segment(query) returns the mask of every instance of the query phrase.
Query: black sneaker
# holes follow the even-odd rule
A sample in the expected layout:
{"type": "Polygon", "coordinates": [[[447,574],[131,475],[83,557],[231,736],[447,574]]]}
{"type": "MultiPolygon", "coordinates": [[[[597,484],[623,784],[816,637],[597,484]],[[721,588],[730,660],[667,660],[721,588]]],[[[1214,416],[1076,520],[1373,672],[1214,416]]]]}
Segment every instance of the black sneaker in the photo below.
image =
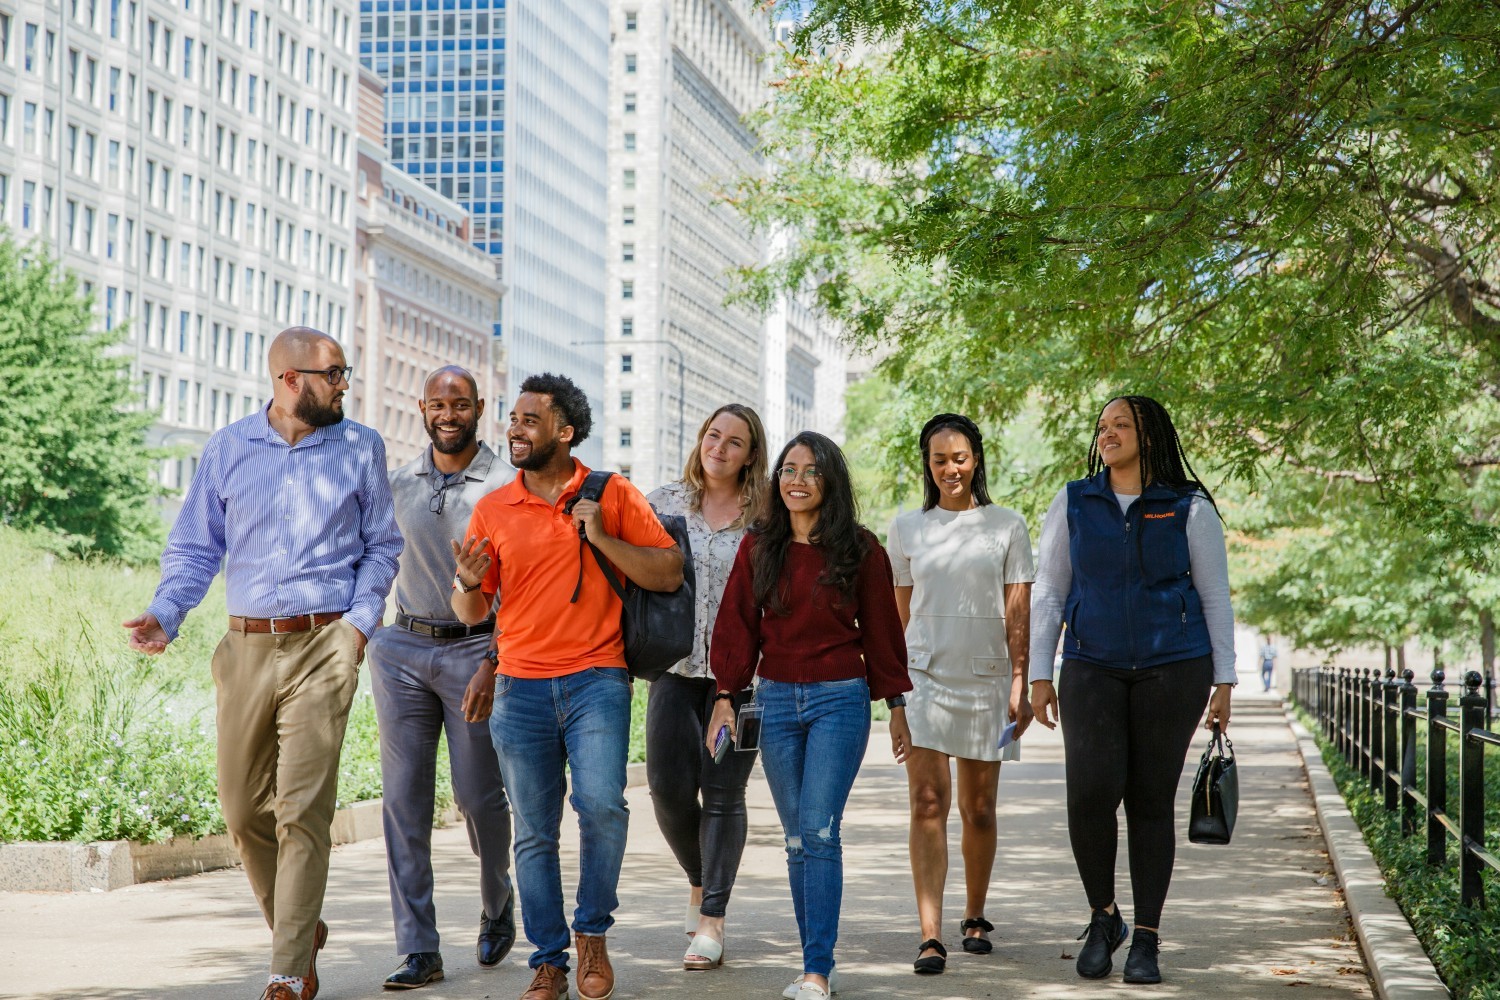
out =
{"type": "Polygon", "coordinates": [[[1078,974],[1084,978],[1099,979],[1109,975],[1112,969],[1112,954],[1124,941],[1130,932],[1117,908],[1113,913],[1101,909],[1093,910],[1090,923],[1078,940],[1088,938],[1077,956],[1076,969],[1078,974]]]}
{"type": "Polygon", "coordinates": [[[1131,984],[1156,984],[1162,982],[1158,964],[1158,956],[1160,940],[1157,933],[1137,928],[1133,934],[1131,946],[1124,967],[1124,982],[1131,984]]]}

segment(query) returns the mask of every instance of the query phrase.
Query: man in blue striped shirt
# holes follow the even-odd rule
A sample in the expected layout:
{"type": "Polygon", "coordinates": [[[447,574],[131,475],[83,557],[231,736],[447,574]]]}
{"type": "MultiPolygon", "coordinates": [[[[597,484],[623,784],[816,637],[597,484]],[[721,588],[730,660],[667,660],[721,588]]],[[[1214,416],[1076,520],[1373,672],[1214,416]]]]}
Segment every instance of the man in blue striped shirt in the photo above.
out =
{"type": "Polygon", "coordinates": [[[146,612],[126,623],[131,649],[150,654],[163,652],[224,563],[230,629],[215,651],[212,667],[217,689],[218,785],[225,820],[273,937],[271,976],[262,1000],[312,1000],[318,989],[315,958],[328,933],[320,915],[327,877],[340,750],[366,641],[381,622],[402,547],[387,477],[384,445],[378,433],[343,417],[342,402],[351,370],[337,341],[321,332],[298,326],[279,333],[268,353],[274,393],[269,406],[211,435],[161,559],[162,580],[146,612]]]}

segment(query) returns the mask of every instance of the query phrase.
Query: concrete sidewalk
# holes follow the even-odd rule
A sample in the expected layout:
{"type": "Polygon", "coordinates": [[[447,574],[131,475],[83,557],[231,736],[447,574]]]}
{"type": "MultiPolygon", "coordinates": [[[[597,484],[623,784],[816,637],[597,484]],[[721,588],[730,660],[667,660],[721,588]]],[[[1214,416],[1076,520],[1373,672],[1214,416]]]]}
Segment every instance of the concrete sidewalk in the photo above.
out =
{"type": "MultiPolygon", "coordinates": [[[[844,824],[846,886],[838,961],[844,978],[840,995],[894,998],[1065,997],[1125,994],[1133,998],[1180,997],[1372,996],[1370,985],[1322,844],[1293,739],[1278,703],[1248,693],[1238,698],[1232,733],[1241,769],[1242,805],[1232,847],[1180,845],[1176,875],[1164,918],[1161,987],[1126,986],[1120,981],[1121,949],[1112,978],[1094,983],[1077,978],[1072,965],[1088,912],[1067,842],[1060,737],[1036,726],[1024,740],[1023,762],[1006,767],[1001,779],[999,848],[988,916],[998,927],[991,956],[969,956],[958,947],[963,885],[954,811],[947,916],[948,973],[920,978],[910,971],[918,939],[906,847],[907,820],[905,774],[891,762],[885,730],[877,727],[844,824]]],[[[0,936],[11,962],[0,997],[252,999],[263,989],[270,939],[240,870],[229,870],[97,894],[0,893],[0,936]]],[[[629,790],[632,824],[615,930],[609,935],[620,997],[775,997],[801,966],[778,823],[760,772],[751,784],[749,842],[730,910],[725,968],[712,972],[683,972],[685,882],[658,832],[645,788],[629,790]]],[[[388,996],[380,982],[396,966],[382,840],[373,840],[335,850],[325,913],[332,935],[320,963],[323,1000],[388,996]]],[[[422,998],[517,998],[529,983],[524,940],[497,971],[479,970],[472,957],[480,906],[467,841],[460,826],[435,833],[439,915],[448,979],[416,994],[422,998]]],[[[564,882],[576,879],[576,823],[565,817],[564,882]]],[[[1186,795],[1203,737],[1198,738],[1182,785],[1179,830],[1186,827],[1186,795]]],[[[1128,920],[1131,912],[1122,828],[1119,900],[1128,920]]]]}

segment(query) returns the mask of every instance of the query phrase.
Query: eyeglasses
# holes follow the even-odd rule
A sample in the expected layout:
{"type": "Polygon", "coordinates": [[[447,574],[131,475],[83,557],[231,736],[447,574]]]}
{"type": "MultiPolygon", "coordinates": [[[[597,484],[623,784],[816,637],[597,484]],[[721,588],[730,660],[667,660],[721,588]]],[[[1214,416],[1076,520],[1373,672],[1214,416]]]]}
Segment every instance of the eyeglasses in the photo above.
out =
{"type": "Polygon", "coordinates": [[[441,515],[444,509],[447,490],[462,483],[466,478],[462,473],[450,479],[443,476],[438,476],[432,480],[432,494],[429,505],[429,511],[434,514],[441,515]]]}
{"type": "MultiPolygon", "coordinates": [[[[332,366],[326,370],[320,369],[313,370],[301,369],[292,369],[292,371],[304,374],[325,376],[329,385],[336,386],[343,382],[351,381],[353,366],[332,366]]],[[[284,379],[285,373],[277,375],[277,379],[284,379]]]]}
{"type": "Polygon", "coordinates": [[[777,471],[778,477],[785,482],[791,482],[799,479],[810,484],[815,483],[822,477],[822,473],[814,467],[799,470],[792,466],[784,466],[777,471]]]}

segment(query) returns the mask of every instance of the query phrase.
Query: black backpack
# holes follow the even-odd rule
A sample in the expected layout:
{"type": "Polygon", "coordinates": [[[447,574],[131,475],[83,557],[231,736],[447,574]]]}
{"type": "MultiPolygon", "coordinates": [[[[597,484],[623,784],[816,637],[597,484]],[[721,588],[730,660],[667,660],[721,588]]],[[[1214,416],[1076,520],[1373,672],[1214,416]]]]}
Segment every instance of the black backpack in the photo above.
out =
{"type": "MultiPolygon", "coordinates": [[[[673,592],[657,592],[644,589],[627,579],[622,587],[600,550],[587,541],[580,528],[580,560],[578,581],[570,603],[576,603],[583,581],[583,548],[587,544],[606,579],[622,601],[621,623],[628,672],[633,678],[655,681],[692,652],[695,620],[695,579],[690,542],[684,517],[674,515],[657,515],[662,525],[684,554],[683,583],[673,592]]],[[[575,497],[564,508],[570,514],[577,499],[601,502],[606,483],[614,473],[607,471],[591,471],[575,497]]]]}

